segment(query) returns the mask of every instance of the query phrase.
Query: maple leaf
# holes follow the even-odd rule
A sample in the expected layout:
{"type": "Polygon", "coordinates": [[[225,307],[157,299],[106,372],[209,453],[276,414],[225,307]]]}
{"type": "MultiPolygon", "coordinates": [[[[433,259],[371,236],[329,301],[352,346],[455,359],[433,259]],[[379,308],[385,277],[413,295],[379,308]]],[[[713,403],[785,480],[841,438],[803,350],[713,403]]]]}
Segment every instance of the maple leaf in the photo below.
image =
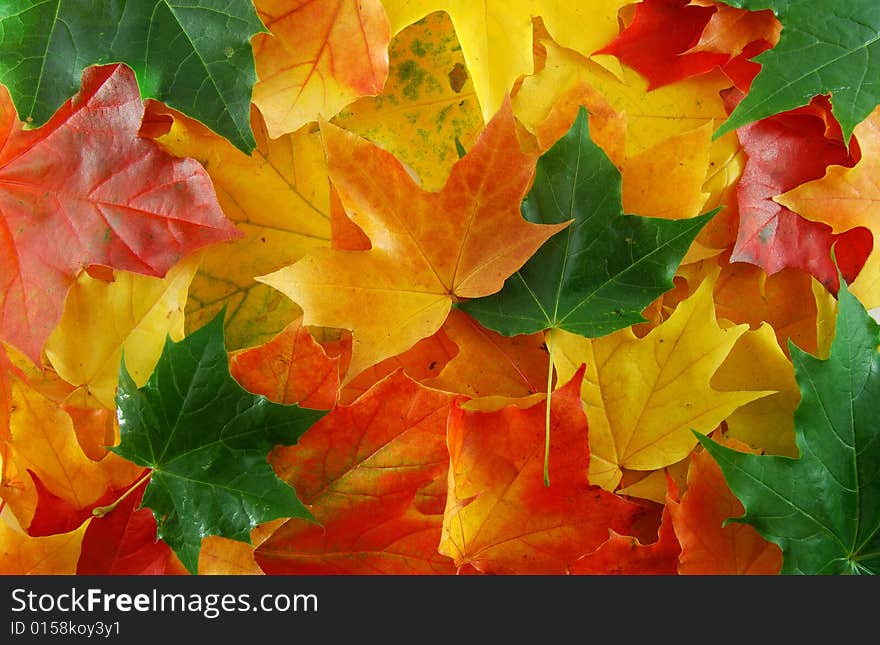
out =
{"type": "MultiPolygon", "coordinates": [[[[825,223],[831,226],[834,233],[840,233],[858,227],[865,227],[874,233],[878,231],[877,223],[880,219],[880,185],[877,180],[880,155],[880,108],[876,108],[872,114],[855,128],[854,133],[861,151],[861,158],[851,168],[844,165],[829,165],[823,177],[799,184],[783,194],[774,197],[774,201],[792,210],[808,220],[825,223]]],[[[880,246],[875,242],[872,251],[858,276],[851,285],[852,291],[869,309],[880,305],[877,293],[880,286],[880,246]]]]}
{"type": "Polygon", "coordinates": [[[712,298],[714,277],[703,281],[693,295],[679,303],[670,317],[641,339],[629,328],[601,338],[590,339],[554,329],[548,340],[559,379],[566,380],[583,362],[588,366],[582,394],[590,423],[591,451],[596,462],[590,472],[590,481],[612,490],[620,483],[620,467],[636,470],[656,470],[685,458],[697,443],[691,428],[705,433],[713,431],[723,419],[740,406],[771,393],[767,391],[718,391],[711,386],[710,380],[748,326],[742,325],[721,328],[716,320],[712,298]]]}
{"type": "Polygon", "coordinates": [[[632,23],[613,40],[596,53],[614,55],[623,63],[636,70],[648,80],[649,90],[707,72],[727,62],[729,56],[726,52],[688,51],[696,43],[715,12],[714,8],[690,4],[688,0],[644,0],[636,5],[632,23]]]}
{"type": "Polygon", "coordinates": [[[571,129],[539,160],[535,182],[523,205],[523,214],[534,223],[555,224],[573,219],[566,232],[551,239],[509,279],[498,294],[462,303],[461,308],[486,326],[507,335],[534,333],[546,329],[562,329],[586,336],[600,336],[645,320],[640,312],[662,292],[672,287],[672,277],[679,262],[696,235],[714,212],[682,222],[623,214],[620,197],[620,173],[589,137],[587,112],[582,107],[571,129]]]}
{"type": "Polygon", "coordinates": [[[388,19],[380,0],[299,0],[293,3],[281,0],[256,0],[255,5],[260,18],[269,30],[269,34],[259,34],[254,40],[255,65],[260,80],[253,86],[253,101],[264,115],[270,137],[274,138],[295,131],[308,122],[331,118],[342,108],[360,96],[374,95],[382,90],[388,71],[388,57],[387,48],[390,38],[388,19]]]}
{"type": "Polygon", "coordinates": [[[370,140],[390,152],[408,167],[413,169],[426,190],[439,190],[446,180],[452,165],[457,159],[455,140],[459,140],[466,148],[470,148],[484,125],[474,89],[454,28],[447,13],[435,12],[399,32],[392,41],[389,51],[389,67],[388,78],[381,93],[374,97],[365,97],[341,110],[332,121],[336,125],[370,140]]]}
{"type": "MultiPolygon", "coordinates": [[[[870,230],[858,228],[835,234],[829,225],[805,220],[775,201],[774,197],[810,180],[822,177],[827,166],[834,164],[852,165],[853,161],[841,139],[838,125],[829,121],[826,99],[819,98],[806,108],[774,116],[742,127],[736,132],[749,158],[737,187],[740,221],[737,239],[730,260],[760,265],[770,276],[787,267],[796,267],[808,271],[833,292],[837,289],[837,268],[831,258],[831,247],[835,246],[837,259],[844,277],[849,282],[858,274],[870,252],[873,243],[870,230]]],[[[735,101],[737,96],[731,93],[728,100],[735,101]]]]}
{"type": "Polygon", "coordinates": [[[515,401],[495,411],[469,411],[456,404],[450,415],[447,433],[450,462],[449,486],[440,551],[453,559],[457,567],[471,566],[482,573],[561,574],[579,557],[594,550],[609,537],[608,529],[626,535],[644,509],[628,500],[589,484],[587,477],[590,455],[587,425],[579,395],[583,373],[582,367],[568,383],[554,392],[550,412],[551,434],[550,457],[554,473],[553,486],[544,486],[543,477],[546,400],[520,408],[515,401]]]}
{"type": "Polygon", "coordinates": [[[0,336],[39,364],[42,346],[62,314],[63,300],[74,277],[85,265],[98,264],[159,277],[185,255],[201,247],[237,237],[239,233],[220,211],[209,178],[194,160],[174,160],[154,144],[136,136],[144,111],[130,70],[121,66],[113,68],[92,68],[84,74],[82,91],[39,130],[25,131],[16,118],[5,90],[0,90],[0,130],[4,133],[0,159],[0,222],[2,253],[0,280],[6,286],[0,297],[0,336]]]}
{"type": "Polygon", "coordinates": [[[71,393],[68,400],[82,399],[83,406],[113,409],[120,361],[125,351],[127,368],[139,386],[145,383],[161,353],[167,335],[178,341],[183,337],[183,315],[188,289],[197,268],[197,258],[193,255],[172,267],[163,280],[120,271],[111,283],[92,278],[85,272],[80,274],[68,293],[61,319],[47,341],[45,351],[50,363],[62,378],[82,391],[81,398],[76,391],[71,393]]]}
{"type": "Polygon", "coordinates": [[[441,522],[440,517],[420,513],[413,502],[419,491],[437,479],[444,481],[448,462],[445,437],[452,395],[420,385],[398,370],[383,379],[350,405],[339,405],[306,432],[295,446],[277,450],[272,457],[272,465],[283,479],[293,486],[320,526],[293,518],[257,549],[257,562],[268,573],[300,574],[327,573],[426,573],[440,571],[445,560],[448,574],[453,572],[446,559],[437,554],[441,522]]]}
{"type": "Polygon", "coordinates": [[[875,80],[880,73],[877,61],[880,49],[880,6],[873,0],[851,0],[843,7],[833,0],[720,0],[733,7],[751,10],[772,10],[783,25],[777,46],[755,58],[763,66],[748,94],[716,132],[718,136],[764,118],[808,104],[816,95],[831,94],[832,113],[840,123],[844,142],[848,142],[855,126],[867,117],[880,102],[875,80]]]}
{"type": "Polygon", "coordinates": [[[186,332],[201,328],[226,305],[225,334],[230,348],[241,348],[263,343],[276,335],[302,312],[289,299],[268,286],[254,281],[254,276],[274,271],[303,257],[308,251],[329,245],[331,233],[331,202],[329,181],[319,134],[305,130],[275,139],[270,138],[260,113],[253,109],[251,122],[258,146],[248,156],[194,120],[152,104],[149,112],[156,117],[172,117],[171,128],[156,135],[156,141],[166,150],[179,157],[191,157],[199,161],[209,174],[222,210],[244,235],[234,242],[214,245],[202,251],[200,267],[190,288],[186,312],[186,332]]]}
{"type": "Polygon", "coordinates": [[[21,118],[40,126],[79,88],[81,74],[88,66],[122,62],[134,70],[144,98],[154,98],[195,117],[248,153],[255,144],[247,121],[252,88],[256,78],[250,38],[264,29],[251,2],[220,0],[134,0],[109,3],[96,0],[18,0],[0,7],[0,28],[4,35],[0,48],[0,81],[8,87],[21,118]]]}
{"type": "Polygon", "coordinates": [[[384,4],[389,17],[393,33],[435,11],[444,11],[449,14],[458,34],[468,71],[472,77],[484,120],[489,121],[502,104],[506,95],[520,76],[532,74],[533,69],[532,46],[532,18],[540,15],[550,34],[561,44],[588,56],[619,33],[617,13],[630,0],[595,0],[587,7],[574,3],[557,3],[544,1],[518,0],[503,2],[492,0],[479,5],[463,0],[386,0],[384,4]],[[590,24],[589,31],[582,28],[583,24],[590,24]]]}
{"type": "Polygon", "coordinates": [[[828,359],[819,359],[794,346],[790,349],[802,398],[795,412],[795,429],[799,458],[748,454],[727,448],[704,436],[699,439],[720,467],[731,490],[742,503],[746,513],[729,520],[752,525],[766,539],[780,546],[783,556],[782,574],[875,573],[879,571],[880,534],[876,482],[880,422],[876,402],[880,392],[880,326],[841,282],[835,334],[828,359]]]}
{"type": "MultiPolygon", "coordinates": [[[[778,574],[782,564],[781,552],[778,547],[762,538],[753,527],[746,525],[725,524],[727,518],[742,514],[742,505],[729,489],[718,466],[705,450],[697,450],[691,455],[687,478],[687,490],[681,499],[668,499],[667,507],[681,550],[677,572],[683,575],[773,575],[778,574]]],[[[741,451],[749,450],[747,445],[725,437],[723,444],[741,451]]]]}
{"type": "Polygon", "coordinates": [[[442,191],[430,193],[419,188],[395,157],[364,140],[325,122],[321,127],[332,181],[350,217],[370,239],[371,249],[357,252],[333,249],[317,249],[295,264],[258,279],[288,295],[304,312],[303,324],[348,329],[353,333],[352,357],[345,380],[349,380],[365,368],[405,350],[436,331],[443,324],[455,299],[477,297],[493,293],[548,238],[569,224],[540,225],[525,221],[518,209],[533,174],[535,156],[521,151],[509,101],[489,124],[469,153],[456,164],[442,191]]]}
{"type": "Polygon", "coordinates": [[[221,315],[177,344],[168,339],[157,365],[146,385],[139,389],[123,364],[116,398],[121,438],[113,452],[151,471],[150,482],[143,495],[143,505],[152,509],[158,525],[158,536],[169,544],[190,572],[196,573],[202,538],[213,534],[248,542],[250,530],[257,524],[281,517],[311,517],[292,489],[279,480],[265,459],[269,450],[277,444],[292,444],[323,412],[272,403],[264,397],[247,392],[230,376],[221,315]]]}

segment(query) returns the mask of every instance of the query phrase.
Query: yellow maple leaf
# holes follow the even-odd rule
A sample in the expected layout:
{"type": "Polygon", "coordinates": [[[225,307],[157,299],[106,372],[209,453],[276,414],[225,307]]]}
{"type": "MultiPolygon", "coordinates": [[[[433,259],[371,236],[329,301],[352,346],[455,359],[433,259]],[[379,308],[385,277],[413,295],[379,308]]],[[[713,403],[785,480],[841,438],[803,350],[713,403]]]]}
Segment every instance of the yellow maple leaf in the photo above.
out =
{"type": "Polygon", "coordinates": [[[533,73],[532,38],[532,18],[540,16],[552,37],[562,45],[588,56],[609,42],[619,31],[617,12],[630,0],[594,0],[588,4],[552,2],[548,0],[489,0],[479,3],[460,0],[385,0],[385,5],[393,33],[435,11],[444,11],[449,14],[457,32],[469,72],[472,77],[484,119],[488,121],[495,113],[519,77],[533,73]]]}
{"type": "Polygon", "coordinates": [[[716,372],[711,381],[713,387],[724,391],[776,390],[773,394],[748,403],[735,410],[726,420],[728,429],[727,436],[737,439],[766,454],[783,455],[795,458],[799,455],[795,444],[794,423],[794,412],[800,399],[800,392],[795,378],[793,365],[786,357],[779,345],[773,329],[768,323],[763,323],[756,329],[748,331],[740,337],[723,363],[716,372]]]}
{"type": "Polygon", "coordinates": [[[362,98],[341,111],[333,120],[334,124],[356,133],[386,149],[415,172],[426,190],[438,190],[446,180],[457,158],[456,139],[468,150],[484,126],[471,78],[468,74],[457,36],[448,15],[437,12],[400,31],[392,42],[389,52],[389,78],[379,96],[362,98]]]}
{"type": "Polygon", "coordinates": [[[139,386],[145,384],[161,354],[167,337],[177,341],[184,337],[184,312],[189,286],[197,269],[198,259],[194,254],[178,263],[161,279],[120,271],[115,272],[115,281],[107,283],[82,272],[69,291],[61,320],[48,339],[45,349],[49,361],[63,379],[78,388],[67,397],[81,407],[101,407],[115,410],[115,395],[121,360],[124,352],[127,369],[139,386]]]}
{"type": "Polygon", "coordinates": [[[201,265],[191,285],[186,312],[187,333],[208,323],[223,306],[227,306],[226,337],[228,349],[236,349],[268,341],[301,313],[297,306],[276,291],[254,280],[255,276],[271,272],[299,259],[312,249],[330,245],[330,187],[319,133],[306,130],[270,140],[260,114],[255,109],[252,113],[252,124],[258,145],[250,156],[244,155],[227,141],[188,117],[175,113],[170,131],[157,139],[172,155],[193,157],[205,166],[211,177],[223,212],[246,236],[231,243],[214,245],[201,252],[201,265]]]}
{"type": "Polygon", "coordinates": [[[667,320],[639,339],[630,328],[593,340],[558,330],[549,331],[548,338],[559,380],[566,381],[582,363],[587,366],[582,392],[590,427],[591,462],[590,481],[612,491],[620,481],[620,469],[655,470],[673,464],[687,456],[698,442],[692,430],[705,434],[713,430],[738,407],[771,393],[767,391],[718,391],[711,386],[710,379],[748,328],[746,324],[721,328],[716,320],[712,292],[716,275],[705,280],[692,296],[682,301],[667,320]]]}

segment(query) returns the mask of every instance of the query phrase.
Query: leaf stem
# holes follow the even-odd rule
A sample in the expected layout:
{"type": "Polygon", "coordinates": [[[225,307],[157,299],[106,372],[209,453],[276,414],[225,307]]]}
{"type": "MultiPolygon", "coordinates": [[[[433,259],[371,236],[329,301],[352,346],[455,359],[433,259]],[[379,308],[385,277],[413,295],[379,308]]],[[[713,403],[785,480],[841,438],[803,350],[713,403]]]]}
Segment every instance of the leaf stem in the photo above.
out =
{"type": "Polygon", "coordinates": [[[544,486],[550,487],[549,467],[550,449],[550,423],[552,392],[553,364],[552,347],[545,334],[545,341],[548,351],[548,367],[547,390],[545,422],[544,468],[543,472],[544,478],[544,486]]]}
{"type": "Polygon", "coordinates": [[[96,507],[92,510],[92,515],[97,517],[102,518],[113,510],[146,480],[151,476],[153,471],[149,469],[146,473],[115,501],[108,505],[96,507]]]}

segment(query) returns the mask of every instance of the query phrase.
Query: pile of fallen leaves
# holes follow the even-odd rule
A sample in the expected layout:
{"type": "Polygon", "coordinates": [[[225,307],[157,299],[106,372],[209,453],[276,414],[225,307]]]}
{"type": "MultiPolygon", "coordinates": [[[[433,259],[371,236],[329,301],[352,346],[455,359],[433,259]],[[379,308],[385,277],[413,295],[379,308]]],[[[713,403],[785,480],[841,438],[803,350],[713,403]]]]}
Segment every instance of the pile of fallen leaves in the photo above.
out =
{"type": "Polygon", "coordinates": [[[0,6],[0,555],[0,573],[107,574],[251,573],[747,574],[876,572],[880,567],[880,327],[868,313],[880,304],[880,86],[880,4],[875,0],[614,0],[469,3],[463,0],[231,0],[19,1],[0,6]]]}

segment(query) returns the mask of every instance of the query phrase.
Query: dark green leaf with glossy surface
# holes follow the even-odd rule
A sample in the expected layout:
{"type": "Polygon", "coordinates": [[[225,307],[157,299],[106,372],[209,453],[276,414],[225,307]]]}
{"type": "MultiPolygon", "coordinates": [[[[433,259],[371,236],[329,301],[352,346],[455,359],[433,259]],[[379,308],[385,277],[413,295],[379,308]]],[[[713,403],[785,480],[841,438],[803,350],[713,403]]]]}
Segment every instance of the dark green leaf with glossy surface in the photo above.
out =
{"type": "Polygon", "coordinates": [[[143,505],[152,508],[158,524],[158,536],[169,543],[189,571],[196,573],[202,538],[213,534],[249,543],[249,532],[258,524],[282,517],[312,518],[291,487],[278,478],[267,461],[268,452],[277,444],[291,445],[326,412],[303,409],[295,405],[279,405],[243,389],[230,375],[223,333],[223,311],[209,323],[178,343],[167,341],[161,357],[147,384],[139,390],[122,363],[116,403],[122,443],[112,450],[123,457],[154,471],[143,497],[143,505]]]}
{"type": "Polygon", "coordinates": [[[574,220],[571,225],[548,240],[519,271],[508,279],[499,293],[465,302],[460,306],[487,327],[506,335],[529,334],[550,328],[558,328],[589,337],[598,337],[645,320],[640,312],[658,296],[673,286],[672,279],[677,267],[693,240],[715,212],[684,220],[670,220],[622,214],[621,175],[602,150],[590,140],[587,113],[582,107],[571,129],[538,161],[534,185],[523,204],[523,217],[534,223],[551,224],[574,220]]]}
{"type": "Polygon", "coordinates": [[[729,486],[743,504],[746,514],[732,520],[753,525],[766,539],[779,545],[783,552],[783,573],[826,574],[880,572],[880,395],[880,327],[841,281],[835,336],[828,360],[819,360],[791,344],[791,353],[802,398],[794,414],[799,459],[741,453],[722,446],[699,434],[702,443],[719,464],[729,486]]]}
{"type": "Polygon", "coordinates": [[[816,95],[830,94],[833,113],[840,123],[845,141],[849,141],[854,127],[866,118],[880,102],[880,2],[875,0],[720,0],[731,6],[754,11],[772,9],[783,26],[778,44],[754,59],[763,66],[746,96],[716,133],[716,137],[754,121],[805,105],[816,95]]]}
{"type": "Polygon", "coordinates": [[[126,63],[135,71],[143,97],[156,99],[199,120],[249,154],[256,144],[249,123],[251,93],[256,77],[250,38],[265,29],[250,0],[4,0],[0,5],[0,80],[10,91],[20,118],[37,126],[46,122],[61,104],[78,91],[82,70],[93,64],[126,63]]]}

